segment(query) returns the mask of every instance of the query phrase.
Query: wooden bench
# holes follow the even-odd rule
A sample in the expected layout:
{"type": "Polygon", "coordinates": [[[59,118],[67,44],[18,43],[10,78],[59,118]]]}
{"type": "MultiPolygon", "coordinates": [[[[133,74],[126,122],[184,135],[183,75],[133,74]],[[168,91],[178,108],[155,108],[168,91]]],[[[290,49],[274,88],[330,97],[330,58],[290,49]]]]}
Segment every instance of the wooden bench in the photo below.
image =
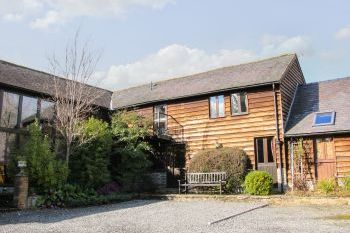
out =
{"type": "Polygon", "coordinates": [[[186,173],[185,176],[185,180],[182,184],[180,180],[178,180],[179,188],[179,194],[181,194],[181,187],[185,187],[184,188],[185,193],[187,193],[188,189],[195,187],[206,187],[219,186],[220,188],[220,194],[222,194],[222,186],[226,184],[226,172],[213,172],[209,173],[186,173]]]}

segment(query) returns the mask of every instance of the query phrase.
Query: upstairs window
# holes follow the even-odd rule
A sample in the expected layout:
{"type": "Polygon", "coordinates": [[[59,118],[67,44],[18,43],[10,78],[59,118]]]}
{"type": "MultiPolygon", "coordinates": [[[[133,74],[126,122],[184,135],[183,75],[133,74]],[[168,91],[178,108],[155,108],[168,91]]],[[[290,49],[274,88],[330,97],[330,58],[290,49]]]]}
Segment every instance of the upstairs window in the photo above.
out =
{"type": "Polygon", "coordinates": [[[225,111],[224,96],[222,95],[218,95],[220,96],[214,96],[210,97],[209,101],[210,103],[210,118],[214,118],[223,117],[225,116],[225,111]]]}
{"type": "Polygon", "coordinates": [[[233,93],[231,96],[231,111],[232,115],[236,115],[247,114],[248,112],[248,107],[247,94],[242,92],[240,93],[233,93]]]}
{"type": "Polygon", "coordinates": [[[158,105],[154,107],[154,130],[157,135],[165,135],[166,133],[167,118],[166,111],[166,105],[158,105]]]}
{"type": "Polygon", "coordinates": [[[331,125],[334,124],[335,116],[335,112],[318,112],[320,113],[316,113],[314,118],[314,122],[313,126],[331,125]]]}

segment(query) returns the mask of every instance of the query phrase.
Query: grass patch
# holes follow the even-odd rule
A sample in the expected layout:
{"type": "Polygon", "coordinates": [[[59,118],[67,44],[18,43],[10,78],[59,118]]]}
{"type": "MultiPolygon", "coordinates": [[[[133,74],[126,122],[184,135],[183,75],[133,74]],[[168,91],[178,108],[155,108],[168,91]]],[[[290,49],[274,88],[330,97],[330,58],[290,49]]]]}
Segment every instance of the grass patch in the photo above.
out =
{"type": "Polygon", "coordinates": [[[339,215],[331,216],[327,217],[327,219],[338,220],[350,220],[350,214],[337,214],[339,215]]]}

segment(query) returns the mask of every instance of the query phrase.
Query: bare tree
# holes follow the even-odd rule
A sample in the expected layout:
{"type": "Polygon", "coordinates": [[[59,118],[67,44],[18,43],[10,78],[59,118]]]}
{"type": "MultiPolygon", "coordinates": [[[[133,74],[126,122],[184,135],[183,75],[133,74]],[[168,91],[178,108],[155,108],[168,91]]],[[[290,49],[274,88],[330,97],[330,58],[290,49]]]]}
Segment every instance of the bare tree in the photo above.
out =
{"type": "Polygon", "coordinates": [[[59,59],[55,54],[49,59],[51,71],[54,76],[53,88],[54,94],[52,98],[55,103],[55,109],[54,126],[56,130],[64,140],[66,148],[65,157],[67,164],[68,164],[73,145],[81,135],[81,122],[94,112],[97,110],[98,103],[103,99],[105,92],[104,90],[89,85],[93,80],[96,66],[100,57],[90,49],[88,42],[80,43],[79,35],[79,31],[77,31],[72,42],[67,44],[63,58],[59,59]]]}

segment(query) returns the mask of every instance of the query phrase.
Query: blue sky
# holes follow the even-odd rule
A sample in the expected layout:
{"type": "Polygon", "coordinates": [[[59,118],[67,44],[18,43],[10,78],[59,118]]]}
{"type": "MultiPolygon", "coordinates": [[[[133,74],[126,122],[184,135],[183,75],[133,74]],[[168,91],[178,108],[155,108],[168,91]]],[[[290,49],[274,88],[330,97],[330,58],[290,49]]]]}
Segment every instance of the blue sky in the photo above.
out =
{"type": "Polygon", "coordinates": [[[113,90],[164,79],[181,76],[224,66],[232,65],[281,54],[293,52],[297,53],[307,82],[350,76],[350,2],[345,0],[307,0],[280,1],[274,0],[239,1],[229,0],[75,0],[0,0],[0,59],[46,71],[50,69],[47,58],[54,53],[62,53],[67,42],[71,40],[77,28],[81,27],[81,37],[90,39],[92,49],[103,52],[95,74],[100,81],[99,85],[113,90]]]}

